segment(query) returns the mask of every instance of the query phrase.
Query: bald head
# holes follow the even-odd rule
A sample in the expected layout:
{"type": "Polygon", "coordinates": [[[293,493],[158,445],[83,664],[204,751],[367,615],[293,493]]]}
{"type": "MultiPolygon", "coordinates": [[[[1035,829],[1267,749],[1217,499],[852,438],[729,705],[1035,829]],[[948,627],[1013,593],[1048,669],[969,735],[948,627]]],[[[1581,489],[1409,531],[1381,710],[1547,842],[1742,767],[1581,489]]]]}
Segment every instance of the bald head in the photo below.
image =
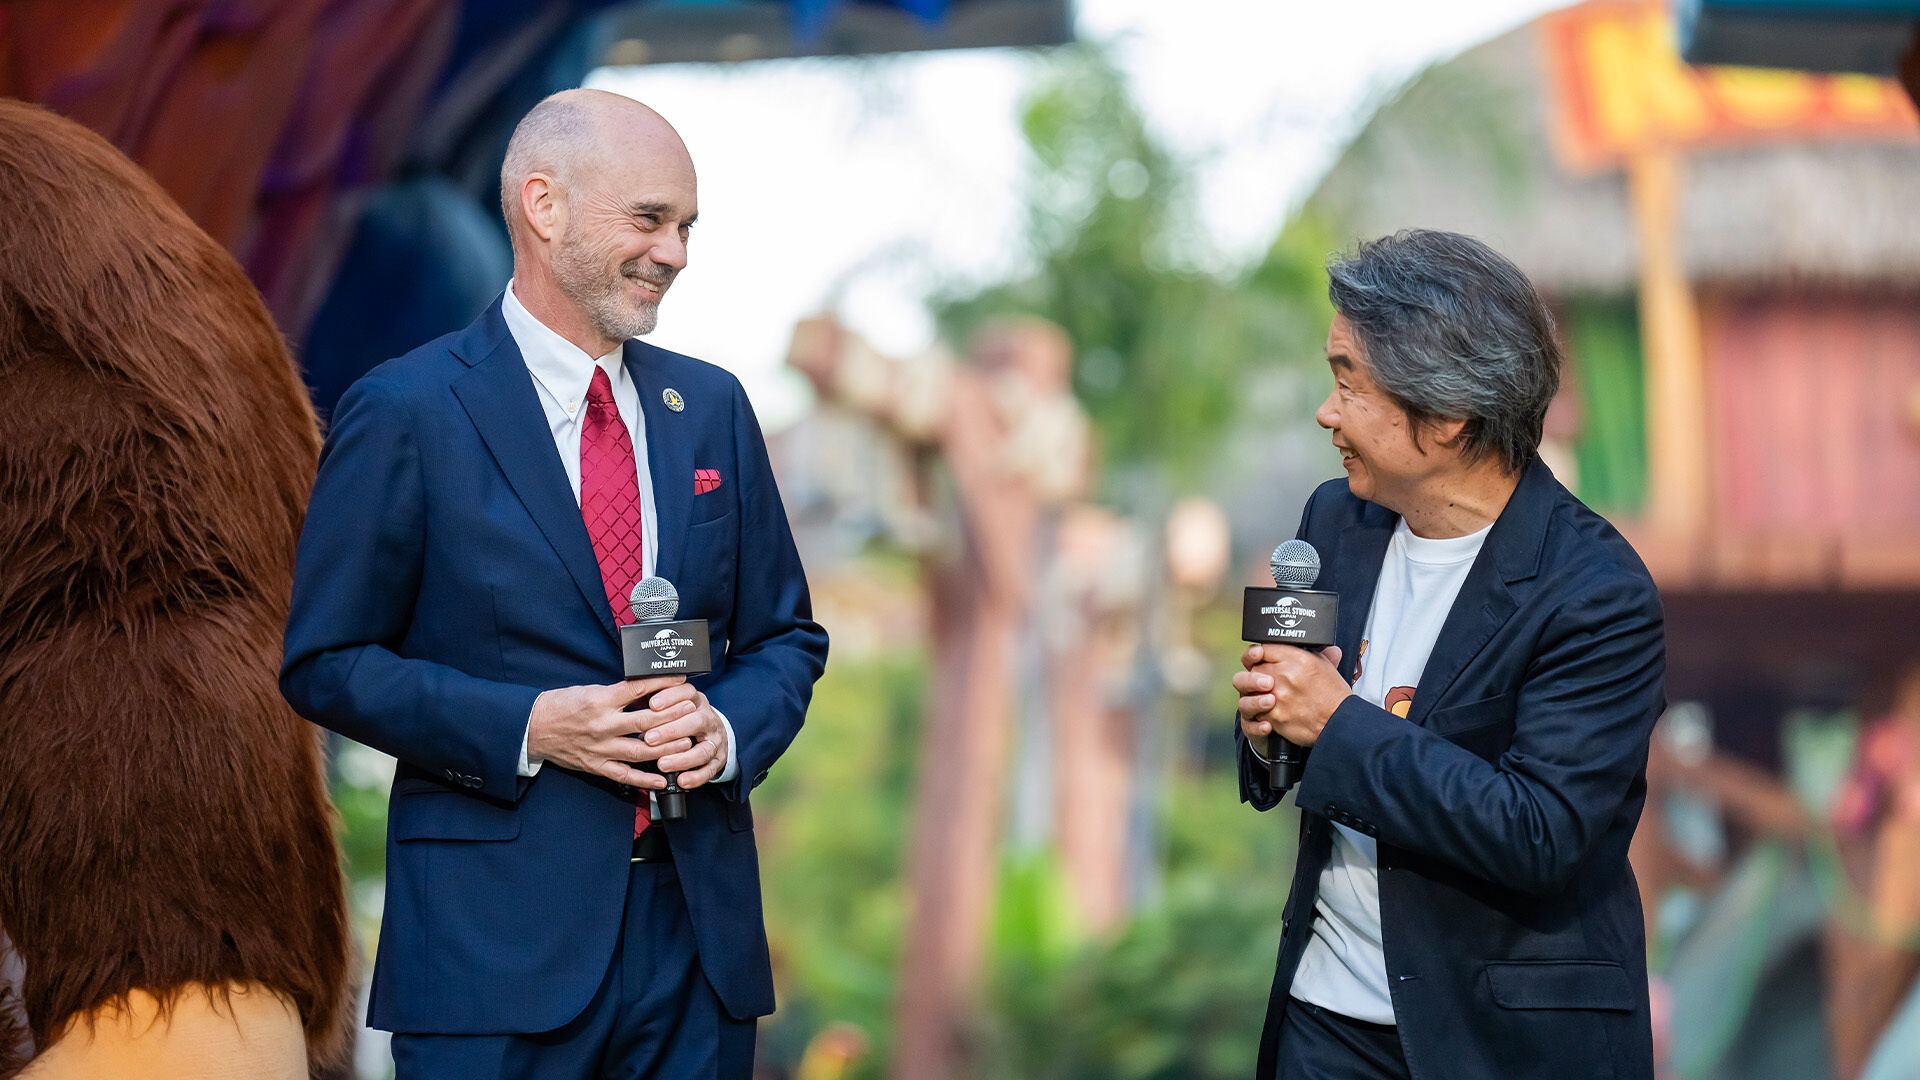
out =
{"type": "Polygon", "coordinates": [[[686,262],[689,236],[697,214],[697,186],[691,158],[677,133],[657,112],[631,99],[603,91],[580,89],[556,94],[542,101],[516,126],[502,167],[502,207],[514,251],[514,293],[538,318],[596,356],[654,327],[659,301],[686,262]]]}
{"type": "Polygon", "coordinates": [[[517,253],[520,249],[528,220],[521,198],[528,179],[543,175],[568,192],[591,183],[602,170],[626,154],[682,160],[691,171],[690,157],[676,130],[658,113],[644,104],[627,97],[602,90],[581,88],[558,92],[542,100],[517,125],[509,141],[501,172],[502,213],[517,253]]]}

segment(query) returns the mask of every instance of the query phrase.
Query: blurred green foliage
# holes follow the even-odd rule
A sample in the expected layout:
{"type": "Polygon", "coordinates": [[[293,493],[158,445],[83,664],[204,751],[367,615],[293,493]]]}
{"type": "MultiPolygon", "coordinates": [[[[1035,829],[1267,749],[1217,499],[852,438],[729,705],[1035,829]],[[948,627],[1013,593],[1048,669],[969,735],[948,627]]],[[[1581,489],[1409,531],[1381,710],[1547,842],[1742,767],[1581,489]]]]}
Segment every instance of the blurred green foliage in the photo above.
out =
{"type": "Polygon", "coordinates": [[[384,877],[385,838],[389,786],[384,779],[370,783],[358,783],[336,775],[332,790],[333,799],[340,816],[340,833],[348,879],[354,882],[377,882],[384,877]]]}
{"type": "Polygon", "coordinates": [[[1316,360],[1326,320],[1321,265],[1327,251],[1309,231],[1298,232],[1247,274],[1222,274],[1202,268],[1207,255],[1193,207],[1192,167],[1166,151],[1149,131],[1124,77],[1100,47],[1085,44],[1060,49],[1048,59],[1047,75],[1027,100],[1021,124],[1032,158],[1025,192],[1032,273],[1018,280],[954,290],[931,301],[945,338],[962,343],[992,319],[1019,314],[1038,315],[1063,326],[1076,346],[1072,385],[1100,437],[1103,465],[1175,485],[1199,477],[1211,463],[1259,366],[1281,361],[1316,360]]]}
{"type": "Polygon", "coordinates": [[[868,1063],[885,1062],[901,937],[906,921],[905,859],[918,751],[925,663],[918,655],[836,659],[817,685],[803,732],[754,795],[768,927],[775,957],[781,1011],[763,1025],[763,1052],[791,1069],[808,1039],[832,1022],[852,1023],[876,1041],[868,1063]]]}
{"type": "Polygon", "coordinates": [[[1289,809],[1261,815],[1240,804],[1231,776],[1212,775],[1177,780],[1163,793],[1162,820],[1168,885],[1134,919],[1107,936],[1087,937],[1072,924],[1057,863],[1040,853],[1003,875],[977,1075],[994,1080],[1206,1080],[1244,1077],[1255,1059],[1280,932],[1280,914],[1292,865],[1298,817],[1289,809]],[[1007,927],[1039,927],[1045,931],[1008,934],[1007,927]]]}
{"type": "MultiPolygon", "coordinates": [[[[1252,1063],[1267,995],[1298,820],[1288,808],[1262,816],[1239,803],[1232,775],[1215,771],[1178,776],[1161,792],[1164,887],[1131,922],[1105,935],[1093,935],[1073,917],[1069,885],[1051,854],[1045,850],[1009,855],[1000,876],[990,938],[979,1041],[978,1076],[1005,1080],[1240,1077],[1252,1063]]],[[[918,749],[924,662],[919,656],[837,660],[818,685],[806,729],[755,797],[769,925],[780,986],[780,1011],[763,1025],[762,1060],[790,1074],[811,1038],[832,1025],[852,1023],[870,1038],[870,1051],[849,1076],[881,1078],[888,1060],[894,991],[906,917],[905,858],[918,749]]]]}

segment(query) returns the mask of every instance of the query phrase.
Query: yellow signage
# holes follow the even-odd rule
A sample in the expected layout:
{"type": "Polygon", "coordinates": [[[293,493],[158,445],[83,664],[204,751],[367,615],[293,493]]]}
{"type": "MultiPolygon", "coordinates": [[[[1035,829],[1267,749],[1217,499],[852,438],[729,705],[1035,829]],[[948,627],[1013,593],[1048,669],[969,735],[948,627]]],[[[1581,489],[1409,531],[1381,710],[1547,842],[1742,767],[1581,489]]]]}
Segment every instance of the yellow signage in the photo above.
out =
{"type": "Polygon", "coordinates": [[[1832,138],[1920,141],[1920,120],[1901,86],[1893,80],[1857,75],[1820,75],[1768,69],[1690,66],[1679,57],[1673,22],[1664,3],[1635,0],[1593,0],[1543,17],[1541,24],[1546,68],[1553,95],[1552,128],[1555,152],[1564,166],[1579,172],[1616,167],[1626,155],[1645,149],[1832,138]]]}

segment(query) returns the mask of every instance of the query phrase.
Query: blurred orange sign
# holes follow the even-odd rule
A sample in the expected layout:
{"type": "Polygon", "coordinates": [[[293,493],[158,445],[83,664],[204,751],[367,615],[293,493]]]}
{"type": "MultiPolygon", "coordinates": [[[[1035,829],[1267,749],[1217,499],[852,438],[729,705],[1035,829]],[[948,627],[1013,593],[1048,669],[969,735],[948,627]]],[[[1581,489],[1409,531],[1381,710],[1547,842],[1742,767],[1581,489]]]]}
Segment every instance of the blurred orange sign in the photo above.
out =
{"type": "Polygon", "coordinates": [[[1920,142],[1920,118],[1897,81],[1860,75],[1820,75],[1768,69],[1687,65],[1679,56],[1673,21],[1664,3],[1629,0],[1596,0],[1544,16],[1541,23],[1547,73],[1553,95],[1551,127],[1558,159],[1572,171],[1592,171],[1617,166],[1625,156],[1642,149],[1829,138],[1866,138],[1920,142]]]}

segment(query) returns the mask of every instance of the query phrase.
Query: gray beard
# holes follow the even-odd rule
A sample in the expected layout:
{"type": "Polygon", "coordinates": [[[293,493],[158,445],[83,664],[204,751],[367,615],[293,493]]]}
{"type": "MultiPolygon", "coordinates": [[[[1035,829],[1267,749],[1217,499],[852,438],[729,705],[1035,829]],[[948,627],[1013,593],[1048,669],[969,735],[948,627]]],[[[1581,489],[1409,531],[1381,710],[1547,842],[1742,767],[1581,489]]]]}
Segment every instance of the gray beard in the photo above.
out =
{"type": "Polygon", "coordinates": [[[636,308],[627,307],[621,301],[616,287],[616,292],[593,297],[584,306],[596,330],[608,340],[625,340],[650,333],[657,326],[658,302],[643,302],[636,308]]]}
{"type": "Polygon", "coordinates": [[[657,300],[630,305],[622,296],[626,275],[622,274],[610,280],[599,277],[599,267],[590,263],[590,253],[583,253],[579,246],[563,243],[553,265],[554,278],[561,292],[587,315],[595,330],[608,340],[622,341],[649,333],[656,327],[659,306],[657,300]]]}

